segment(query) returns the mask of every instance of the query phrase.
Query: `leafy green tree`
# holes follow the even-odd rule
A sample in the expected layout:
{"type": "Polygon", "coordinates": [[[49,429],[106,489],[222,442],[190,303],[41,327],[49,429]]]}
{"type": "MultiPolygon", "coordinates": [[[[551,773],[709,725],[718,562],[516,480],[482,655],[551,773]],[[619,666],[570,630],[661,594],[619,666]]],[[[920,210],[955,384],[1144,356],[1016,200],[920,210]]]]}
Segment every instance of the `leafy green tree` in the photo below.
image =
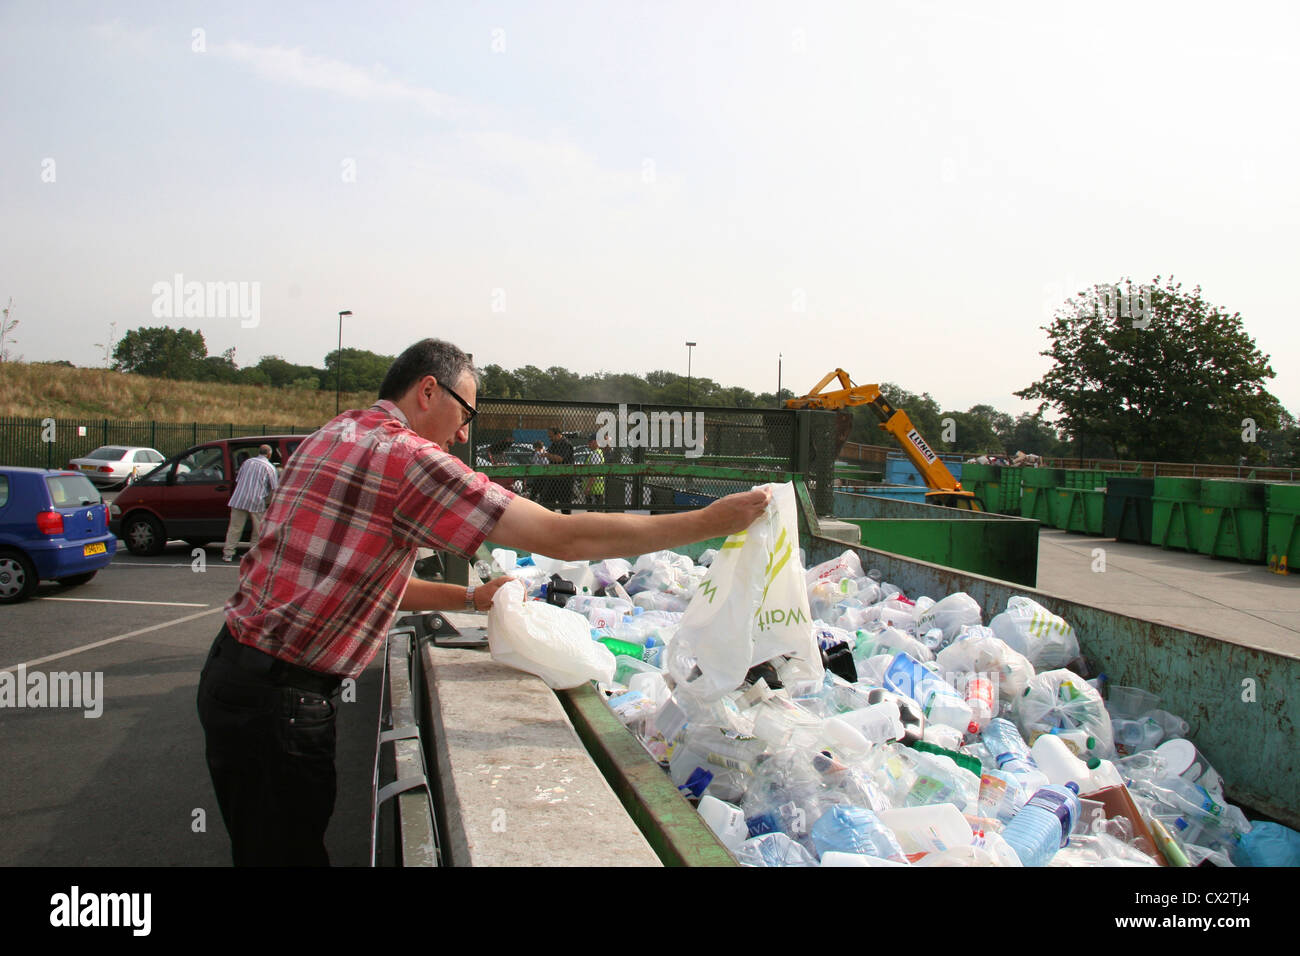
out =
{"type": "Polygon", "coordinates": [[[1276,428],[1283,409],[1263,384],[1275,374],[1244,328],[1241,316],[1204,300],[1198,287],[1187,293],[1179,282],[1158,277],[1141,292],[1124,279],[1117,288],[1132,295],[1138,306],[1127,309],[1107,307],[1105,292],[1096,286],[1067,301],[1045,329],[1052,344],[1043,354],[1056,363],[1041,379],[1015,395],[1053,407],[1061,414],[1061,428],[1086,458],[1090,441],[1102,446],[1102,454],[1129,459],[1236,463],[1250,448],[1243,440],[1247,431],[1276,428]]]}
{"type": "Polygon", "coordinates": [[[339,352],[335,350],[326,355],[324,372],[320,377],[321,390],[333,390],[336,386],[336,375],[342,391],[354,392],[361,391],[376,393],[395,357],[360,349],[344,348],[342,352],[342,365],[341,374],[336,372],[339,352]]]}
{"type": "MultiPolygon", "coordinates": [[[[275,355],[269,355],[261,358],[256,367],[267,376],[269,384],[274,388],[281,388],[288,387],[291,383],[308,377],[312,378],[318,383],[322,371],[308,366],[295,364],[275,355]]],[[[313,388],[318,386],[314,383],[313,388]]]]}
{"type": "Polygon", "coordinates": [[[130,330],[118,342],[113,351],[113,368],[119,371],[175,380],[196,380],[203,372],[204,361],[207,355],[206,347],[202,334],[198,331],[161,327],[130,330]]]}
{"type": "Polygon", "coordinates": [[[1032,412],[1024,412],[1015,418],[1011,427],[1000,432],[1004,449],[1008,455],[1014,455],[1017,451],[1042,456],[1056,456],[1060,451],[1060,439],[1052,425],[1045,420],[1043,409],[1032,412]]]}

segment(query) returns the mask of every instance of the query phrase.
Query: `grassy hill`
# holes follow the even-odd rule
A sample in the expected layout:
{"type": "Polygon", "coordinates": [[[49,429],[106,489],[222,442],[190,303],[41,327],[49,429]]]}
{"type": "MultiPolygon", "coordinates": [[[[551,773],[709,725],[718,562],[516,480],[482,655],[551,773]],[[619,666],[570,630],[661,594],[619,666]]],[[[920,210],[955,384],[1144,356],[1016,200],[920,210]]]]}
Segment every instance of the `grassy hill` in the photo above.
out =
{"type": "MultiPolygon", "coordinates": [[[[316,426],[334,416],[335,398],[333,391],[278,389],[257,386],[173,381],[111,371],[36,363],[0,362],[0,417],[45,418],[80,418],[140,421],[220,423],[262,422],[283,425],[316,426]]],[[[374,393],[342,393],[342,408],[367,407],[375,401],[374,393]]]]}

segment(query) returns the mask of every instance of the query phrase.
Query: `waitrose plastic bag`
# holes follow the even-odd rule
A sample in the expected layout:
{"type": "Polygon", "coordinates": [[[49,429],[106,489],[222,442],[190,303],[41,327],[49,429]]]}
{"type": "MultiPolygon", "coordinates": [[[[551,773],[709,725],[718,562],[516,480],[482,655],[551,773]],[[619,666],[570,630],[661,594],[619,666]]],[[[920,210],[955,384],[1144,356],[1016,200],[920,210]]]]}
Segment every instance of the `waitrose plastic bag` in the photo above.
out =
{"type": "Polygon", "coordinates": [[[706,701],[716,700],[741,685],[750,667],[783,655],[792,659],[782,672],[797,682],[824,680],[819,648],[813,636],[807,592],[797,550],[798,537],[796,501],[792,483],[767,485],[773,495],[763,514],[745,531],[728,537],[691,602],[665,652],[668,668],[681,691],[706,701]]]}
{"type": "Polygon", "coordinates": [[[552,689],[569,689],[591,680],[612,681],[616,666],[614,655],[603,645],[591,639],[588,621],[583,615],[539,601],[526,601],[522,582],[511,581],[501,587],[495,595],[488,616],[489,647],[494,661],[540,676],[552,689]]]}

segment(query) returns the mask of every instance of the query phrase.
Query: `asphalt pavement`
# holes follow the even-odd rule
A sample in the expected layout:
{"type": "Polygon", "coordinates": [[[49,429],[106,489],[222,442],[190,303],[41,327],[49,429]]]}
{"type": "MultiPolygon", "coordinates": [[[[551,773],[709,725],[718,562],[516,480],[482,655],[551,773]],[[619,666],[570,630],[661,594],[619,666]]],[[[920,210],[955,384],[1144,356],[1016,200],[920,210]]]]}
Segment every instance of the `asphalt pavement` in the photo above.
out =
{"type": "MultiPolygon", "coordinates": [[[[230,863],[229,844],[204,760],[204,743],[195,705],[200,668],[222,621],[221,609],[237,584],[238,564],[221,563],[219,544],[208,547],[199,561],[185,543],[173,541],[162,555],[150,559],[129,554],[120,544],[117,556],[90,582],[74,589],[44,582],[30,602],[0,607],[0,672],[25,664],[27,675],[81,672],[86,695],[77,707],[34,706],[31,700],[0,707],[0,865],[116,866],[224,866],[230,863]]],[[[371,787],[382,663],[378,658],[356,683],[356,702],[344,702],[338,721],[338,801],[326,840],[333,864],[368,865],[371,787]]]]}

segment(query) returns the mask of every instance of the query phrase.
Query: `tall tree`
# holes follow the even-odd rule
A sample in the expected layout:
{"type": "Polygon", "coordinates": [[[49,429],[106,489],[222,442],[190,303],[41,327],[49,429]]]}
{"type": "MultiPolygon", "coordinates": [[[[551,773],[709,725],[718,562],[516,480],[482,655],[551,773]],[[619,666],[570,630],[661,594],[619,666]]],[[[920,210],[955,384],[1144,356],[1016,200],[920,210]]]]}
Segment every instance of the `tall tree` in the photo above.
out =
{"type": "Polygon", "coordinates": [[[113,366],[116,370],[149,376],[179,380],[198,380],[204,374],[204,361],[207,355],[205,342],[201,333],[193,330],[161,327],[130,330],[118,342],[113,351],[113,366]]]}
{"type": "Polygon", "coordinates": [[[1043,354],[1056,363],[1041,379],[1015,395],[1058,409],[1061,427],[1078,447],[1100,442],[1114,457],[1145,460],[1237,462],[1249,449],[1258,431],[1277,427],[1282,407],[1263,385],[1275,373],[1244,328],[1241,316],[1204,300],[1199,287],[1188,292],[1172,278],[1157,277],[1141,290],[1125,280],[1115,286],[1096,286],[1067,301],[1045,329],[1052,344],[1043,354]]]}

